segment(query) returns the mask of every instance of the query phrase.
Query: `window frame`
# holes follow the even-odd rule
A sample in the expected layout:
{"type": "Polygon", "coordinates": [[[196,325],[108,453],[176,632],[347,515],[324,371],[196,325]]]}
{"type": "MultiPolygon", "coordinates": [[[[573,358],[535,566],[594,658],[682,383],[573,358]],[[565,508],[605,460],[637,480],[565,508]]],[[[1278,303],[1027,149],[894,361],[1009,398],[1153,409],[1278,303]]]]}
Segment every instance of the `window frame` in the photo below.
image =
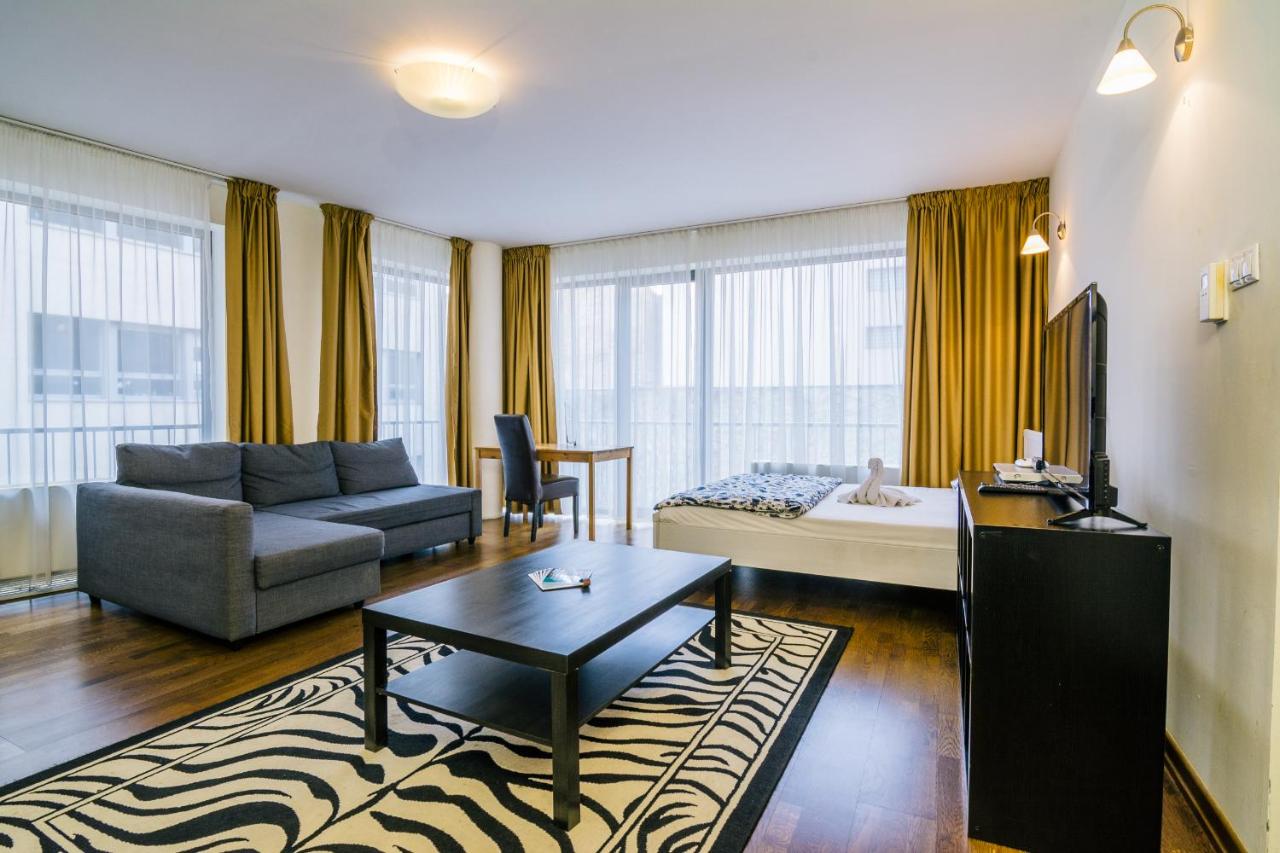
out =
{"type": "MultiPolygon", "coordinates": [[[[198,423],[176,423],[46,426],[5,428],[1,434],[33,432],[43,434],[108,432],[141,441],[140,435],[162,436],[169,441],[194,430],[200,441],[210,441],[221,432],[213,417],[218,405],[214,381],[216,335],[221,328],[216,309],[221,301],[214,259],[215,225],[209,223],[203,226],[153,213],[119,211],[96,205],[71,202],[0,188],[0,203],[26,207],[28,228],[39,229],[41,245],[48,248],[50,228],[93,234],[121,243],[143,243],[172,251],[182,251],[180,240],[192,240],[190,255],[199,256],[199,328],[131,323],[112,319],[29,310],[29,322],[34,326],[37,317],[65,317],[77,323],[74,361],[80,361],[79,322],[87,321],[101,324],[100,369],[91,373],[74,366],[71,370],[35,366],[33,338],[28,340],[27,398],[33,403],[63,403],[78,401],[111,407],[114,403],[142,403],[148,401],[171,406],[195,402],[198,406],[198,423]],[[178,336],[195,336],[194,348],[199,357],[189,384],[183,370],[172,395],[124,395],[116,385],[123,372],[117,369],[120,326],[164,329],[178,336]],[[36,376],[91,376],[102,381],[97,393],[37,391],[36,376]],[[106,235],[106,224],[114,224],[118,230],[115,235],[106,235]],[[183,389],[192,387],[196,398],[188,397],[183,389]],[[160,235],[160,240],[141,239],[148,234],[160,235]]],[[[42,286],[47,290],[48,265],[42,265],[42,286]]]]}
{"type": "MultiPolygon", "coordinates": [[[[713,354],[716,314],[713,297],[717,277],[746,273],[765,272],[810,266],[883,261],[891,262],[883,267],[872,267],[864,280],[867,290],[881,293],[900,289],[876,282],[872,274],[881,268],[892,271],[886,280],[896,284],[899,275],[905,276],[906,245],[860,249],[819,249],[791,254],[784,258],[734,259],[709,263],[691,262],[650,271],[628,270],[557,277],[553,276],[553,290],[566,291],[578,288],[613,287],[615,304],[613,392],[618,444],[632,444],[631,402],[632,392],[631,358],[633,347],[631,321],[632,291],[646,286],[683,284],[679,277],[685,275],[694,288],[695,362],[699,454],[697,462],[699,483],[710,482],[714,458],[713,443],[716,425],[711,399],[717,387],[715,383],[713,354]]],[[[848,423],[844,420],[843,409],[837,413],[833,398],[828,427],[842,450],[846,431],[883,428],[881,424],[848,423]]],[[[891,388],[903,391],[906,377],[901,384],[889,386],[879,382],[857,387],[877,390],[891,388]]],[[[624,483],[615,484],[614,502],[620,505],[624,483]]],[[[905,314],[905,277],[902,289],[905,314]]]]}

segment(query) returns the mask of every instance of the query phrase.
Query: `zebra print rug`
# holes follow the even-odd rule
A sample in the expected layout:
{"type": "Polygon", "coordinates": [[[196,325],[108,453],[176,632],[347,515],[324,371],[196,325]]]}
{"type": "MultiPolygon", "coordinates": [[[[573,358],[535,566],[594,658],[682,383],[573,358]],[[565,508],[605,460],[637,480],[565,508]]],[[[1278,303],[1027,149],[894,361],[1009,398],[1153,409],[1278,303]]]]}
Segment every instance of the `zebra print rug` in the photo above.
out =
{"type": "MultiPolygon", "coordinates": [[[[572,851],[738,850],[746,843],[850,636],[848,629],[735,613],[732,669],[715,670],[710,624],[581,729],[581,823],[566,833],[551,822],[550,751],[542,746],[401,702],[391,702],[389,747],[375,754],[363,750],[362,657],[354,653],[12,787],[0,794],[0,849],[31,851],[101,850],[302,851],[572,851]]],[[[389,648],[392,678],[452,653],[448,647],[411,637],[398,637],[389,648]]]]}

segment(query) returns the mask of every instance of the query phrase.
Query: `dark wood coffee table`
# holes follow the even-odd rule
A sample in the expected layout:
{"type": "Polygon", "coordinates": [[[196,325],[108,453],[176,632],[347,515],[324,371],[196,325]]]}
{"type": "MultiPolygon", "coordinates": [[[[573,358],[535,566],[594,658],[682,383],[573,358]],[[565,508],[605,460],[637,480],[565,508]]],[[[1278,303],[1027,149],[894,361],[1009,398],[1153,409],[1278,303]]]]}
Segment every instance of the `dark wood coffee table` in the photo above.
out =
{"type": "Polygon", "coordinates": [[[366,606],[363,611],[365,686],[365,748],[379,750],[387,743],[387,696],[392,696],[550,746],[553,758],[553,819],[569,829],[579,821],[579,728],[712,620],[712,611],[677,604],[706,585],[715,584],[715,666],[730,666],[730,561],[725,558],[619,545],[575,541],[366,606]],[[448,644],[459,651],[387,683],[387,633],[389,629],[448,644]],[[591,588],[542,591],[525,575],[545,566],[593,573],[591,588]]]}

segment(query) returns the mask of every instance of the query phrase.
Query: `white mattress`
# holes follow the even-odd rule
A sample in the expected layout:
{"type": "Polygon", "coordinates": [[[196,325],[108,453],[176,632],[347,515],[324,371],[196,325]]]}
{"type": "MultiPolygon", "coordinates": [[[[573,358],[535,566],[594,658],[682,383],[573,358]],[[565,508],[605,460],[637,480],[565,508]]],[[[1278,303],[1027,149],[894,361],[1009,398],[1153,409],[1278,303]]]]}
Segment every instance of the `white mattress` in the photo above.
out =
{"type": "Polygon", "coordinates": [[[908,507],[885,508],[843,503],[839,499],[855,487],[843,484],[806,514],[794,519],[781,519],[743,511],[687,506],[662,508],[654,513],[654,547],[727,556],[740,565],[945,589],[955,589],[957,497],[952,489],[900,487],[921,499],[921,503],[908,507]]]}

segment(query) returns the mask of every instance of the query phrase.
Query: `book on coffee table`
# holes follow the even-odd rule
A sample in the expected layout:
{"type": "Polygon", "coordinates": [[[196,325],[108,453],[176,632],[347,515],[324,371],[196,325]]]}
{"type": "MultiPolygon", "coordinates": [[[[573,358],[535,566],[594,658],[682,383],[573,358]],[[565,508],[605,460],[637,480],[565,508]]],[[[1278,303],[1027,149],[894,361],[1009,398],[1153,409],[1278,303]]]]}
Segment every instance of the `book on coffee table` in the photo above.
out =
{"type": "Polygon", "coordinates": [[[528,576],[542,591],[590,586],[590,574],[580,574],[557,568],[544,568],[529,573],[528,576]]]}

